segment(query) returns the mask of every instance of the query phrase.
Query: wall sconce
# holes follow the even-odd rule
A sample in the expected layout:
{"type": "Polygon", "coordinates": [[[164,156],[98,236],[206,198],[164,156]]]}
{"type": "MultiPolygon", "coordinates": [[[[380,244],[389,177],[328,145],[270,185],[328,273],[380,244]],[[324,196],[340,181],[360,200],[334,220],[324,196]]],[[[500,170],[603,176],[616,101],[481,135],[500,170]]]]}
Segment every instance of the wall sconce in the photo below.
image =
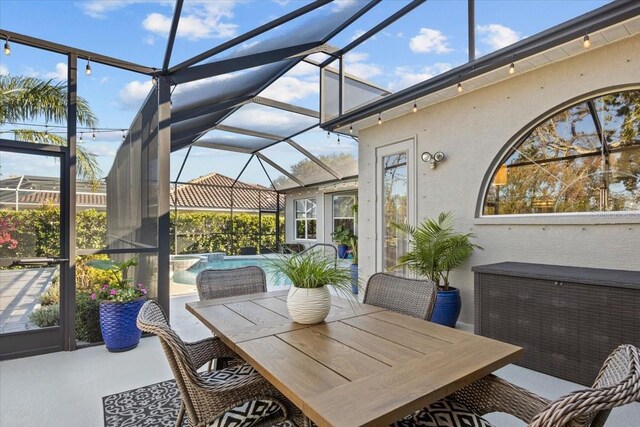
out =
{"type": "Polygon", "coordinates": [[[428,163],[431,169],[435,169],[437,163],[441,162],[445,159],[445,155],[443,152],[439,151],[434,154],[427,152],[422,153],[421,158],[424,162],[428,163]]]}

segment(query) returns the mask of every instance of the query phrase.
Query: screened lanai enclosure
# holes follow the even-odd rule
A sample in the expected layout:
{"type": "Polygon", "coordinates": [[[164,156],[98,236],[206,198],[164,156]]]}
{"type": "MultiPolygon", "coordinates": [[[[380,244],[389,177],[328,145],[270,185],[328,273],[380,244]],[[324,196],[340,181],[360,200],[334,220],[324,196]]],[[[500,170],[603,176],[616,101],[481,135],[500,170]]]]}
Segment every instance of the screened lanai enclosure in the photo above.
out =
{"type": "Polygon", "coordinates": [[[416,1],[385,5],[389,15],[376,22],[366,17],[369,29],[351,38],[336,36],[382,2],[378,1],[314,1],[191,58],[174,65],[171,60],[184,1],[177,0],[163,63],[150,67],[4,30],[0,34],[12,43],[67,56],[68,110],[66,129],[46,128],[46,135],[58,134],[62,142],[59,146],[20,141],[18,131],[12,139],[1,139],[4,160],[26,165],[34,158],[51,165],[26,178],[34,184],[28,191],[39,194],[38,221],[48,224],[30,240],[23,238],[33,227],[20,200],[21,182],[3,181],[2,205],[17,212],[2,225],[11,239],[3,247],[3,278],[16,286],[2,308],[2,323],[11,326],[1,334],[3,358],[76,347],[96,340],[91,304],[86,298],[94,279],[85,264],[89,260],[107,257],[120,262],[135,257],[138,264],[129,271],[130,278],[146,285],[149,293],[168,311],[170,293],[174,293],[175,266],[213,260],[216,253],[252,255],[281,251],[284,240],[284,208],[286,191],[356,178],[358,171],[357,130],[338,134],[321,129],[320,123],[389,95],[390,90],[353,75],[342,57],[423,3],[416,1]],[[79,60],[86,60],[87,75],[92,63],[147,75],[154,84],[128,129],[121,129],[122,141],[104,181],[75,181],[82,135],[102,131],[77,126],[79,60]],[[209,158],[211,172],[198,178],[182,179],[194,159],[209,158]],[[285,84],[293,77],[301,77],[317,96],[299,103],[295,88],[285,84]],[[90,207],[78,205],[87,182],[100,197],[90,207]],[[40,304],[43,295],[59,293],[59,303],[51,312],[40,304]],[[216,172],[216,165],[229,162],[240,166],[224,175],[216,172]],[[42,311],[35,319],[31,312],[42,311]]]}

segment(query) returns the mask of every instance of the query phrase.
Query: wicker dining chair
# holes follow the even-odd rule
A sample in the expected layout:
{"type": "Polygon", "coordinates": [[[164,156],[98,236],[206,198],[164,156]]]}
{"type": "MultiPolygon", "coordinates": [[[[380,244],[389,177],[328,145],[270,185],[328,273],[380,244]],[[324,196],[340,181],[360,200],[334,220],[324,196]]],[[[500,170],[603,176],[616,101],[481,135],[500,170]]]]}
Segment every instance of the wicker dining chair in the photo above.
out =
{"type": "Polygon", "coordinates": [[[603,427],[612,408],[624,405],[640,399],[640,349],[632,345],[620,345],[605,361],[592,387],[573,392],[551,402],[527,390],[514,385],[494,375],[490,375],[465,387],[444,399],[429,406],[393,424],[394,427],[424,426],[435,427],[445,426],[450,427],[473,425],[482,426],[492,426],[481,416],[494,412],[502,412],[510,414],[527,423],[529,427],[603,427]]]}
{"type": "Polygon", "coordinates": [[[368,280],[363,301],[364,303],[384,308],[393,311],[426,320],[430,320],[437,295],[437,291],[436,287],[432,282],[425,280],[409,279],[385,273],[375,273],[368,280]]]}
{"type": "Polygon", "coordinates": [[[248,266],[231,269],[212,269],[204,270],[197,275],[196,280],[196,284],[199,297],[201,301],[206,300],[234,296],[243,295],[267,291],[267,286],[265,273],[259,266],[248,266]]]}
{"type": "Polygon", "coordinates": [[[214,427],[230,425],[239,427],[276,426],[296,426],[289,416],[295,417],[299,425],[303,425],[304,420],[300,411],[254,369],[249,364],[239,364],[228,368],[210,372],[198,372],[199,368],[213,358],[228,356],[233,356],[233,352],[218,338],[212,337],[192,343],[186,343],[172,330],[162,309],[155,301],[149,300],[142,307],[137,318],[137,326],[143,331],[152,333],[158,336],[174,375],[181,398],[181,407],[175,426],[181,426],[185,411],[192,427],[214,427]]]}
{"type": "MultiPolygon", "coordinates": [[[[200,301],[235,296],[244,295],[267,291],[266,277],[264,272],[259,266],[249,266],[231,269],[209,269],[201,271],[196,278],[196,285],[200,301]]],[[[208,367],[208,371],[214,368],[222,367],[230,361],[228,359],[210,360],[208,367]]],[[[241,359],[236,354],[235,359],[241,359]]]]}

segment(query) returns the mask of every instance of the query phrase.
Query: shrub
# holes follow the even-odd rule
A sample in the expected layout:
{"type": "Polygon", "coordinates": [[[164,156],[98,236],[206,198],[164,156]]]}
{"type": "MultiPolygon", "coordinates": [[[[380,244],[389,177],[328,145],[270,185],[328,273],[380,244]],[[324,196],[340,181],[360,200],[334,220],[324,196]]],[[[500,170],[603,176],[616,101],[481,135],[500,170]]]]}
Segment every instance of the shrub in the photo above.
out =
{"type": "Polygon", "coordinates": [[[39,297],[39,301],[42,306],[48,306],[60,303],[60,290],[59,281],[51,283],[46,289],[39,297]]]}
{"type": "Polygon", "coordinates": [[[47,327],[55,326],[59,325],[59,304],[53,304],[51,305],[41,306],[30,313],[29,318],[31,322],[42,328],[47,327]]]}
{"type": "Polygon", "coordinates": [[[76,339],[90,343],[103,341],[100,327],[99,316],[99,301],[91,300],[89,294],[81,293],[77,295],[76,308],[76,339]]]}
{"type": "Polygon", "coordinates": [[[85,256],[77,257],[76,266],[76,293],[91,293],[96,292],[105,284],[112,286],[117,285],[117,280],[110,272],[89,267],[87,264],[91,261],[100,260],[107,260],[110,258],[106,255],[93,255],[89,256],[85,256]]]}

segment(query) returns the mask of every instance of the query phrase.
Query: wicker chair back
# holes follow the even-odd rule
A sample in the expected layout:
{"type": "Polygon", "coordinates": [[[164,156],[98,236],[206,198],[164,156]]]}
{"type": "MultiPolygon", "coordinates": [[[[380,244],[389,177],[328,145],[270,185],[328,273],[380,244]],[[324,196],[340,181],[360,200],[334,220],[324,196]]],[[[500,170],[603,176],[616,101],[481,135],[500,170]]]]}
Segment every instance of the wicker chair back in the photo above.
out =
{"type": "Polygon", "coordinates": [[[200,301],[262,292],[266,292],[267,288],[265,272],[259,266],[248,266],[233,269],[221,270],[217,270],[211,269],[200,272],[196,278],[196,284],[200,301]]]}
{"type": "Polygon", "coordinates": [[[436,287],[432,282],[425,280],[409,279],[385,273],[376,273],[369,278],[366,288],[363,302],[393,311],[426,320],[430,320],[435,302],[437,293],[436,287]]]}

